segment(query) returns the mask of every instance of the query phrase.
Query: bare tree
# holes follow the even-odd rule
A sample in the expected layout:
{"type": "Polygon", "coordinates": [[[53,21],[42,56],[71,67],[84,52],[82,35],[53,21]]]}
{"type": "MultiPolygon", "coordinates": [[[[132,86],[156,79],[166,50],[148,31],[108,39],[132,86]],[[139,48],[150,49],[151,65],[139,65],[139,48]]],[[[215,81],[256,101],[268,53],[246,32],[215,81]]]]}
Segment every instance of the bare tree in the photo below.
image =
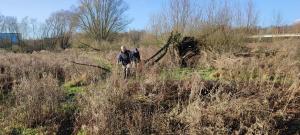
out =
{"type": "Polygon", "coordinates": [[[161,37],[161,35],[167,32],[170,32],[172,28],[168,22],[168,18],[165,14],[161,13],[159,13],[152,15],[150,18],[150,24],[149,28],[150,32],[154,34],[156,37],[156,39],[160,39],[158,38],[161,37]]]}
{"type": "Polygon", "coordinates": [[[0,16],[0,32],[13,33],[18,33],[19,31],[18,22],[16,17],[8,16],[2,16],[4,15],[0,16]]]}
{"type": "Polygon", "coordinates": [[[246,14],[245,18],[246,22],[246,28],[248,33],[253,33],[253,29],[257,26],[258,20],[258,10],[257,12],[254,4],[252,0],[248,0],[248,1],[245,13],[246,14]]]}
{"type": "Polygon", "coordinates": [[[176,31],[180,31],[182,32],[184,31],[191,16],[191,11],[192,13],[191,6],[191,0],[172,0],[170,1],[169,10],[169,14],[171,18],[170,19],[170,24],[172,25],[172,29],[176,31]]]}
{"type": "Polygon", "coordinates": [[[25,40],[38,40],[46,37],[46,33],[45,35],[46,29],[50,29],[50,25],[49,27],[48,24],[38,22],[36,19],[33,19],[29,17],[24,17],[19,24],[19,28],[21,35],[22,33],[22,38],[25,40]]]}
{"type": "Polygon", "coordinates": [[[5,20],[4,22],[5,18],[4,16],[0,14],[0,32],[4,31],[4,26],[5,20]]]}
{"type": "Polygon", "coordinates": [[[130,21],[125,17],[125,13],[128,9],[128,7],[124,1],[122,0],[81,0],[79,8],[78,15],[79,24],[80,28],[93,38],[98,41],[111,39],[114,33],[122,31],[128,25],[130,21]]]}
{"type": "Polygon", "coordinates": [[[194,29],[190,26],[198,26],[194,23],[200,19],[196,17],[196,16],[198,12],[195,12],[197,8],[196,7],[194,2],[196,2],[193,0],[168,0],[167,6],[163,8],[162,11],[151,16],[150,29],[151,32],[155,35],[156,35],[157,39],[162,36],[162,34],[168,33],[172,31],[175,31],[183,33],[187,31],[187,30],[194,29]]]}
{"type": "Polygon", "coordinates": [[[19,24],[20,33],[22,34],[22,38],[25,39],[37,39],[41,37],[40,28],[40,24],[36,21],[38,20],[27,17],[24,17],[19,24]]]}
{"type": "Polygon", "coordinates": [[[74,13],[73,13],[69,11],[62,10],[52,14],[46,21],[46,24],[44,28],[44,37],[48,38],[51,42],[52,40],[52,44],[59,44],[61,48],[65,48],[64,49],[69,46],[70,39],[73,31],[75,27],[76,22],[74,19],[74,13]]]}
{"type": "Polygon", "coordinates": [[[283,22],[283,18],[282,14],[278,11],[279,12],[274,12],[273,18],[274,28],[274,32],[273,30],[274,34],[278,34],[283,32],[284,31],[283,28],[283,24],[284,26],[283,22]]]}
{"type": "Polygon", "coordinates": [[[20,31],[17,19],[16,17],[0,15],[0,33],[15,33],[13,37],[13,40],[11,37],[4,40],[1,40],[0,42],[1,42],[0,44],[1,46],[4,45],[3,47],[12,47],[12,45],[18,43],[16,44],[20,44],[21,39],[21,35],[19,33],[20,31]]]}
{"type": "Polygon", "coordinates": [[[300,21],[296,21],[292,26],[292,30],[290,31],[297,33],[299,33],[300,31],[300,21]]]}
{"type": "Polygon", "coordinates": [[[22,34],[22,36],[24,39],[28,39],[30,35],[29,24],[29,17],[25,17],[25,19],[24,17],[19,25],[20,30],[22,34]]]}
{"type": "Polygon", "coordinates": [[[133,44],[133,45],[137,45],[137,44],[141,39],[145,32],[143,31],[134,30],[130,30],[128,33],[129,38],[133,44]]]}

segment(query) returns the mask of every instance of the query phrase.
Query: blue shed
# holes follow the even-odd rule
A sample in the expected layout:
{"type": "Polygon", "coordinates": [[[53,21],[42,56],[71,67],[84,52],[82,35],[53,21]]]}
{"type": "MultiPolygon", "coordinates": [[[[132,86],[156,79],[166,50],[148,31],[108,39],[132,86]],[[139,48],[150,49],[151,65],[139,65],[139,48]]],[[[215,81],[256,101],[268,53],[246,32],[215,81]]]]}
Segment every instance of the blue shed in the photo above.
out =
{"type": "Polygon", "coordinates": [[[18,44],[20,43],[21,35],[20,33],[0,33],[0,43],[4,43],[8,44],[6,43],[13,44],[18,44]]]}

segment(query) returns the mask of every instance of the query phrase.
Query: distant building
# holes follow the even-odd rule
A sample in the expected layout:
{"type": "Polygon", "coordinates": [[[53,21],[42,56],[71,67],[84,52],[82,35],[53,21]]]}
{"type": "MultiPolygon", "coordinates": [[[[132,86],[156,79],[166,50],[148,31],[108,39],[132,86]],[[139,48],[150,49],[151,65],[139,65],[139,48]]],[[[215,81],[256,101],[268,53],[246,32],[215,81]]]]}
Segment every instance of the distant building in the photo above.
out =
{"type": "Polygon", "coordinates": [[[19,45],[20,43],[21,38],[21,34],[19,33],[0,33],[0,45],[3,46],[19,45]]]}

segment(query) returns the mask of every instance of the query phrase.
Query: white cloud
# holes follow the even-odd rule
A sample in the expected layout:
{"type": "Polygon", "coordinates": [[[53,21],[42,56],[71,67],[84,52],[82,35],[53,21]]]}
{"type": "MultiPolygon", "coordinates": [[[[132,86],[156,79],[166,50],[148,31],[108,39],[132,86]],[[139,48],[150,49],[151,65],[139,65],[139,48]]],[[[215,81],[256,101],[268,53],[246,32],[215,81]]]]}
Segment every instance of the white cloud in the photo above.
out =
{"type": "Polygon", "coordinates": [[[294,24],[296,24],[300,23],[300,19],[296,19],[294,22],[294,24]]]}

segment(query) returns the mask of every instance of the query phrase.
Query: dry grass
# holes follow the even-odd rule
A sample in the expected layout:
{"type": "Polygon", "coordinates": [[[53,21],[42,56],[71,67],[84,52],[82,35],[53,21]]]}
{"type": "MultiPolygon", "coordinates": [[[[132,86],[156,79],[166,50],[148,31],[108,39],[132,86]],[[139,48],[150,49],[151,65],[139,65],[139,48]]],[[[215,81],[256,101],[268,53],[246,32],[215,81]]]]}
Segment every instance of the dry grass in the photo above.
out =
{"type": "MultiPolygon", "coordinates": [[[[204,65],[214,67],[216,71],[213,75],[217,75],[217,81],[204,80],[194,71],[194,75],[183,80],[178,81],[166,80],[160,80],[159,75],[162,69],[154,67],[145,72],[145,78],[142,80],[135,80],[125,83],[116,76],[112,76],[106,85],[101,84],[87,93],[81,96],[82,104],[80,108],[84,108],[79,116],[80,126],[87,134],[193,134],[294,134],[299,133],[299,115],[300,109],[298,105],[300,101],[299,96],[299,68],[298,60],[296,58],[299,53],[298,49],[299,47],[298,41],[283,41],[272,44],[272,46],[267,46],[256,44],[262,50],[277,49],[280,51],[274,56],[266,56],[264,52],[256,56],[248,58],[239,58],[230,54],[214,55],[206,52],[206,58],[201,59],[204,65]],[[291,45],[283,48],[282,43],[291,45]],[[214,60],[210,60],[212,56],[214,60]]],[[[170,67],[167,61],[162,61],[160,67],[170,67]]]]}
{"type": "Polygon", "coordinates": [[[56,132],[64,118],[64,104],[67,102],[69,94],[68,89],[64,88],[64,85],[67,84],[71,87],[76,86],[85,86],[97,82],[103,78],[103,73],[100,69],[74,65],[68,62],[75,59],[78,61],[83,58],[87,62],[96,61],[92,59],[88,59],[76,50],[68,50],[62,53],[41,52],[30,54],[22,54],[4,53],[0,55],[1,62],[0,66],[1,70],[1,86],[0,101],[1,119],[0,132],[11,132],[15,129],[37,128],[37,129],[41,128],[41,131],[56,132]]]}
{"type": "MultiPolygon", "coordinates": [[[[299,57],[299,41],[288,40],[271,43],[256,43],[248,46],[252,52],[262,52],[250,57],[237,57],[230,53],[215,53],[203,50],[197,69],[175,69],[166,56],[158,65],[142,71],[139,77],[123,80],[117,72],[117,68],[114,63],[117,51],[93,52],[85,52],[75,49],[60,53],[42,52],[31,54],[17,54],[5,53],[0,55],[1,62],[1,73],[8,77],[0,82],[3,86],[1,90],[2,101],[0,105],[1,115],[0,133],[9,133],[18,128],[24,132],[30,129],[35,133],[94,134],[295,134],[299,133],[300,104],[299,57]],[[108,78],[101,80],[102,72],[97,69],[69,64],[68,60],[75,60],[87,63],[104,63],[114,71],[108,78]],[[275,55],[266,55],[265,50],[279,50],[275,55]],[[66,85],[68,83],[81,85],[66,85]],[[10,83],[12,87],[5,85],[10,83]]],[[[142,57],[146,58],[153,54],[157,48],[149,47],[141,47],[142,57]]]]}

